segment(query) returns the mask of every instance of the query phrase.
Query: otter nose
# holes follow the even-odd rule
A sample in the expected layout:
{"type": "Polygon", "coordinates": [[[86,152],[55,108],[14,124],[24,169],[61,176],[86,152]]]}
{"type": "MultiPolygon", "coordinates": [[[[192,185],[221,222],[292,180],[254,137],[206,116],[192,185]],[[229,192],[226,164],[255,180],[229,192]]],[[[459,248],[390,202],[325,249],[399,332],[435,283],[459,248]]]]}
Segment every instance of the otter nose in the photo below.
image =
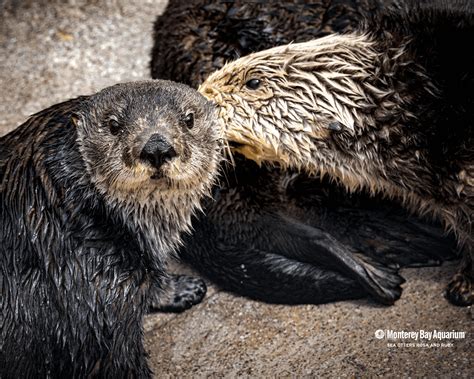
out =
{"type": "Polygon", "coordinates": [[[147,142],[143,148],[140,154],[140,159],[149,163],[154,167],[158,169],[166,162],[177,156],[177,154],[173,147],[161,135],[157,134],[153,134],[147,142]]]}

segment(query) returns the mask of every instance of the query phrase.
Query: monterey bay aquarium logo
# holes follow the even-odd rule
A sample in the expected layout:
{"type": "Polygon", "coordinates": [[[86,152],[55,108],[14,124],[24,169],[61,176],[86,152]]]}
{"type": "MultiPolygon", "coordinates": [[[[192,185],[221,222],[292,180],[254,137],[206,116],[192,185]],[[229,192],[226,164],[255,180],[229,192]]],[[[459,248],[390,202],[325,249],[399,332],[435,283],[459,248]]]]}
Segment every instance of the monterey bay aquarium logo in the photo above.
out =
{"type": "Polygon", "coordinates": [[[380,329],[375,331],[375,337],[380,340],[384,339],[388,340],[387,347],[450,347],[454,346],[454,340],[461,340],[466,338],[467,333],[463,331],[457,331],[425,330],[407,331],[403,330],[399,331],[386,329],[384,330],[380,329]]]}

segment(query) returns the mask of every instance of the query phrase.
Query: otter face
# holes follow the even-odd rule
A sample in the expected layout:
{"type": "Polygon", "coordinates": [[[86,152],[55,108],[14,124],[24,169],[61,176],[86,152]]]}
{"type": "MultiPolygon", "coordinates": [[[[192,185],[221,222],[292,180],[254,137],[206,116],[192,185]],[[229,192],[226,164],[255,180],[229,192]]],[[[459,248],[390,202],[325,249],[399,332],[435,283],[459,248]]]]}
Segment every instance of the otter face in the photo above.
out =
{"type": "Polygon", "coordinates": [[[211,185],[220,159],[221,137],[212,105],[196,91],[184,85],[159,80],[133,83],[120,84],[107,88],[88,99],[86,110],[78,114],[76,123],[78,135],[78,142],[92,182],[103,193],[121,199],[137,198],[146,201],[152,196],[168,193],[176,193],[192,191],[199,193],[205,192],[211,185]]]}
{"type": "Polygon", "coordinates": [[[376,54],[367,36],[353,35],[332,35],[327,37],[304,43],[292,44],[258,52],[229,63],[220,70],[212,74],[199,88],[200,92],[218,105],[220,118],[224,125],[227,137],[239,152],[256,161],[273,161],[300,168],[305,162],[314,161],[316,152],[325,165],[334,160],[335,149],[332,145],[334,135],[342,135],[347,139],[354,138],[371,119],[360,110],[373,109],[372,96],[363,84],[371,74],[376,54]]]}

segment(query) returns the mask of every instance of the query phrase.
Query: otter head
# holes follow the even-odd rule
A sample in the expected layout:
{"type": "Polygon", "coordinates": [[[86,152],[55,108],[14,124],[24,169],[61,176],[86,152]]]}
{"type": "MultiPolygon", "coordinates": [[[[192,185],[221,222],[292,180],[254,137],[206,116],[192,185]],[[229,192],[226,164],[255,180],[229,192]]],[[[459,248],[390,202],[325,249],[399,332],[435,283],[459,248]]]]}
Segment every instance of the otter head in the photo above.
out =
{"type": "Polygon", "coordinates": [[[327,167],[341,163],[351,154],[351,149],[340,154],[341,148],[337,141],[357,145],[356,141],[373,122],[372,112],[377,97],[383,97],[384,93],[373,87],[369,79],[374,73],[374,67],[377,56],[373,42],[365,35],[348,34],[344,35],[332,35],[312,41],[281,46],[249,55],[227,64],[208,78],[200,87],[200,92],[218,105],[220,118],[224,126],[227,137],[236,150],[255,161],[271,161],[312,171],[320,171],[319,167],[327,167]]]}
{"type": "Polygon", "coordinates": [[[156,198],[193,192],[196,198],[209,189],[216,172],[220,155],[220,132],[217,126],[213,107],[207,100],[194,90],[184,85],[158,80],[114,85],[86,99],[85,107],[75,114],[79,145],[90,179],[96,188],[105,195],[119,201],[147,203],[156,198]]]}

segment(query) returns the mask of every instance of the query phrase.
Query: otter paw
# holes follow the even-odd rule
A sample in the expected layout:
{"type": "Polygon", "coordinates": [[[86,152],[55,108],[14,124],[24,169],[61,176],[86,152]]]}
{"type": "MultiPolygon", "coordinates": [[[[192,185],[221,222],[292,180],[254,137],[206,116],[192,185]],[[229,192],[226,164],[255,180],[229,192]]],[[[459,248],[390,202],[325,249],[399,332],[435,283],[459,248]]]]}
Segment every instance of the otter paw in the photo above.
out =
{"type": "Polygon", "coordinates": [[[182,312],[201,302],[207,291],[207,287],[205,283],[202,279],[179,274],[178,276],[171,276],[163,293],[156,293],[152,295],[151,308],[152,311],[170,312],[182,312]]]}
{"type": "Polygon", "coordinates": [[[177,311],[183,311],[190,308],[194,305],[200,303],[204,297],[207,291],[207,287],[205,283],[202,279],[182,275],[174,278],[175,282],[175,294],[171,306],[177,311]]]}
{"type": "Polygon", "coordinates": [[[458,306],[468,306],[474,304],[474,292],[473,279],[465,273],[457,273],[447,287],[446,293],[446,297],[449,301],[451,303],[458,306]]]}

